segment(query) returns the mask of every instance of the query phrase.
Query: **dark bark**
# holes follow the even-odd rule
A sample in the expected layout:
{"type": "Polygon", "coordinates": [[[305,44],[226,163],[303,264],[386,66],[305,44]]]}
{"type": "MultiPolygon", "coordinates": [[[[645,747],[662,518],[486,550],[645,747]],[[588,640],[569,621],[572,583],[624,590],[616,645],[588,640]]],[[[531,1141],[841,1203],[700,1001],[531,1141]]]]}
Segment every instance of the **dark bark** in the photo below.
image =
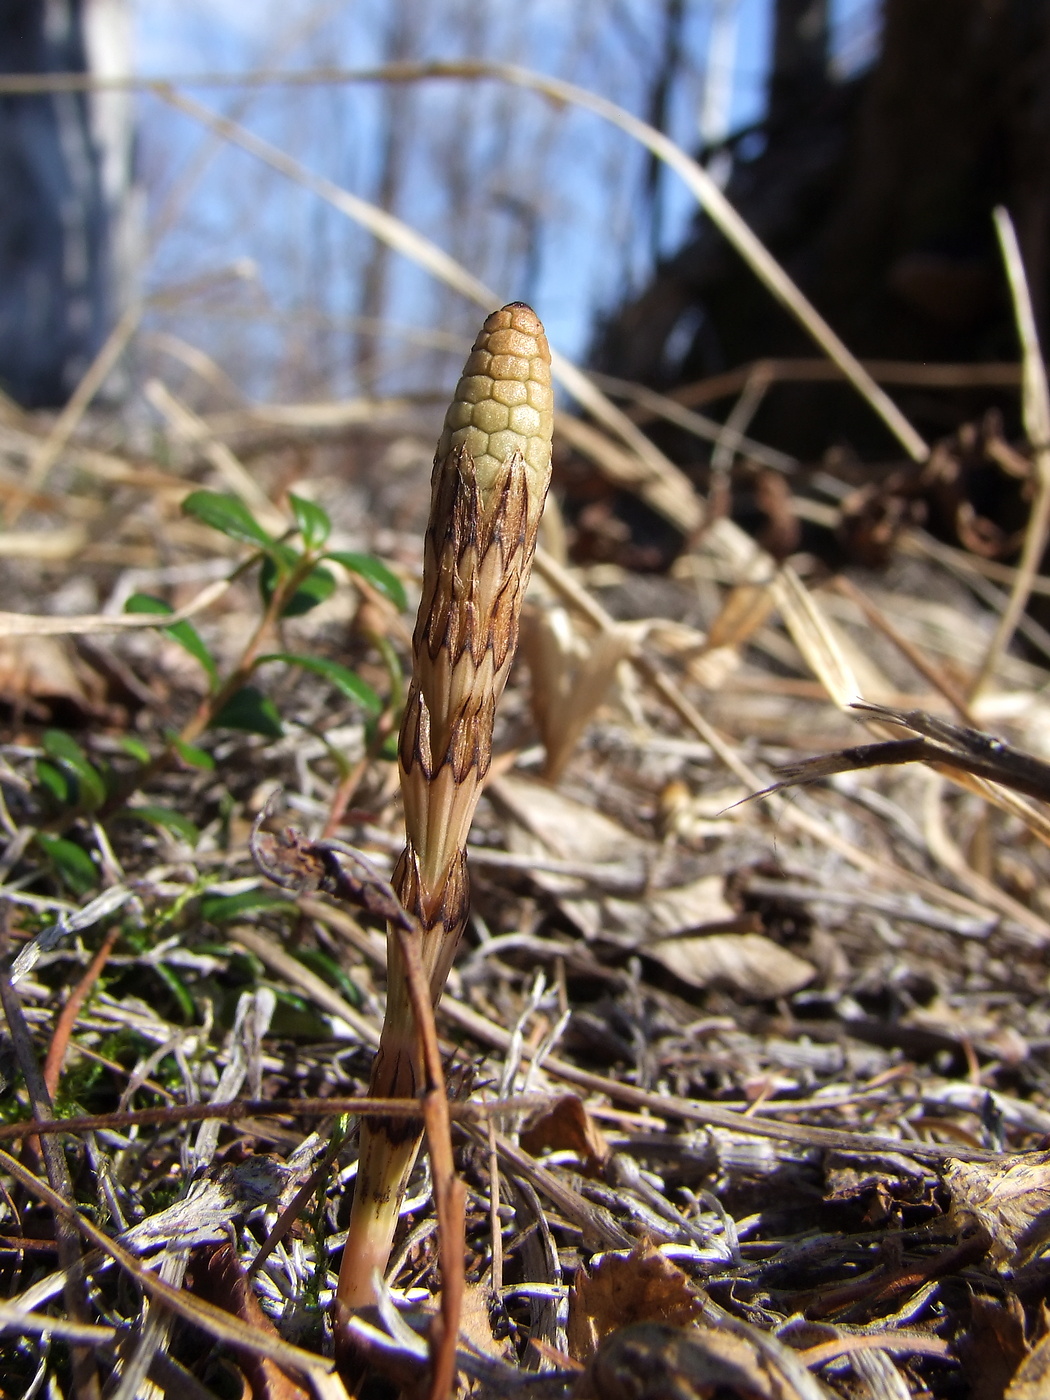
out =
{"type": "Polygon", "coordinates": [[[791,120],[800,112],[813,105],[827,83],[828,49],[828,0],[776,0],[773,55],[769,95],[769,125],[778,127],[791,120]]]}
{"type": "MultiPolygon", "coordinates": [[[[813,8],[801,0],[779,0],[778,67],[761,153],[737,163],[727,194],[857,355],[870,357],[963,361],[1016,357],[1016,341],[991,220],[994,204],[1005,203],[1016,221],[1042,330],[1050,330],[1050,7],[1040,0],[886,0],[881,54],[870,73],[846,83],[802,80],[823,59],[799,39],[799,26],[813,8]]],[[[599,368],[667,389],[767,355],[813,355],[812,344],[702,217],[682,249],[659,267],[648,286],[603,325],[593,357],[599,368]]],[[[838,438],[865,452],[894,453],[895,448],[868,410],[844,387],[773,389],[755,424],[755,434],[804,457],[815,457],[838,438]]],[[[932,396],[915,392],[898,395],[923,432],[936,437],[988,403],[988,395],[932,396]]],[[[686,460],[698,458],[697,445],[668,435],[664,443],[686,460]]]]}
{"type": "MultiPolygon", "coordinates": [[[[100,159],[91,132],[87,97],[81,93],[0,96],[0,289],[0,386],[26,407],[53,406],[63,403],[103,340],[107,316],[106,259],[107,217],[100,176],[100,159]]],[[[0,72],[87,71],[81,0],[45,5],[42,0],[8,0],[0,14],[0,72]]]]}

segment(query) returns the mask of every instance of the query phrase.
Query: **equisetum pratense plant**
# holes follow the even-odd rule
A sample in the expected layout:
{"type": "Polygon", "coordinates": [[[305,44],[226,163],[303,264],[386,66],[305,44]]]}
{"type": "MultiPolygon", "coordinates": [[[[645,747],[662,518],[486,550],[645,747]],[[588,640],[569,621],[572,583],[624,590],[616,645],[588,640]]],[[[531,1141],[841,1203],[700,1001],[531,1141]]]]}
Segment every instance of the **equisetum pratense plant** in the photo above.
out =
{"type": "MultiPolygon", "coordinates": [[[[434,462],[430,519],[425,541],[422,595],[415,629],[413,677],[400,733],[399,760],[407,843],[394,871],[393,886],[406,910],[419,922],[423,965],[434,1004],[441,995],[468,912],[469,894],[465,849],[468,831],[490,762],[495,708],[505,684],[517,642],[520,611],[528,581],[550,475],[553,414],[549,348],[540,322],[529,306],[514,302],[489,316],[476,340],[447,413],[434,462]]],[[[359,1167],[337,1294],[337,1325],[353,1308],[374,1302],[373,1273],[386,1267],[405,1186],[421,1141],[417,1123],[406,1120],[371,1118],[361,1123],[359,1167]]],[[[386,1015],[369,1089],[375,1097],[415,1097],[421,1086],[420,1050],[398,941],[390,937],[386,1015]]]]}

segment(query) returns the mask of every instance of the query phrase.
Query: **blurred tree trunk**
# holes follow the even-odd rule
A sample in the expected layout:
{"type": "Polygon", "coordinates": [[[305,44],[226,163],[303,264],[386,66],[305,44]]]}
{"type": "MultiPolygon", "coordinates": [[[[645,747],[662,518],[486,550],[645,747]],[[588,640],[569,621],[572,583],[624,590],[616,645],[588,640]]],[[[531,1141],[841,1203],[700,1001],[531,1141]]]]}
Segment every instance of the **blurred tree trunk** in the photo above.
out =
{"type": "MultiPolygon", "coordinates": [[[[374,202],[384,211],[397,213],[407,173],[406,158],[415,116],[415,95],[410,87],[393,84],[384,87],[381,93],[381,129],[377,145],[379,170],[374,202]]],[[[360,314],[366,322],[378,321],[391,310],[388,305],[393,252],[384,240],[374,239],[362,276],[360,314]]],[[[408,62],[416,57],[417,38],[422,26],[418,0],[397,0],[391,7],[384,26],[382,63],[389,64],[408,62]]],[[[374,391],[377,362],[375,336],[363,335],[358,339],[355,367],[363,392],[374,391]]]]}
{"type": "MultiPolygon", "coordinates": [[[[1044,0],[885,0],[880,54],[870,72],[843,82],[827,72],[825,0],[778,0],[770,108],[757,155],[742,146],[726,193],[857,354],[870,357],[965,361],[1016,357],[1016,342],[991,222],[992,207],[1004,202],[1016,221],[1042,330],[1050,329],[1050,9],[1044,0]]],[[[813,355],[814,346],[702,217],[680,251],[660,265],[647,287],[603,325],[592,357],[600,369],[669,389],[768,355],[813,355]]],[[[755,423],[756,433],[803,457],[816,455],[837,437],[864,451],[893,451],[890,441],[861,404],[841,387],[773,391],[755,423]]],[[[931,435],[941,434],[974,408],[964,394],[954,401],[901,392],[903,408],[931,435]]],[[[699,445],[669,435],[666,446],[695,462],[699,445]]]]}
{"type": "MultiPolygon", "coordinates": [[[[64,402],[103,341],[114,312],[118,291],[113,273],[114,214],[130,184],[130,128],[128,99],[66,93],[0,96],[0,186],[5,194],[0,209],[0,386],[25,406],[56,406],[64,402]]],[[[88,72],[88,26],[93,25],[108,67],[126,41],[126,0],[7,0],[0,8],[0,71],[13,73],[88,72]]]]}
{"type": "Polygon", "coordinates": [[[775,127],[782,125],[801,109],[817,100],[828,79],[828,0],[776,0],[773,53],[769,90],[769,125],[775,127]]]}

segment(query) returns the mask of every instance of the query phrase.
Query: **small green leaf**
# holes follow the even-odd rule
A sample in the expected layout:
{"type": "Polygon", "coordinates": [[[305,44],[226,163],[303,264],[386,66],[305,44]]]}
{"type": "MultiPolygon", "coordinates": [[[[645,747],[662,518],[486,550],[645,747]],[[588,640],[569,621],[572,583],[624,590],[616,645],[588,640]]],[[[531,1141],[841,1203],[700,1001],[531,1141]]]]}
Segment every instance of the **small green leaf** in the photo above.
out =
{"type": "Polygon", "coordinates": [[[245,686],[230,698],[212,722],[213,728],[229,728],[262,735],[268,738],[280,738],[284,732],[279,714],[273,702],[254,686],[245,686]]]}
{"type": "Polygon", "coordinates": [[[311,572],[301,583],[292,597],[282,611],[282,617],[293,617],[305,614],[330,597],[336,589],[336,581],[334,576],[329,570],[319,567],[311,572]]]}
{"type": "Polygon", "coordinates": [[[277,1002],[270,1027],[270,1035],[276,1038],[300,1039],[315,1044],[330,1035],[330,1026],[322,1014],[305,998],[278,986],[272,986],[277,1002]]]}
{"type": "Polygon", "coordinates": [[[169,604],[153,595],[142,593],[135,593],[126,600],[124,607],[125,613],[129,614],[162,616],[171,614],[173,610],[169,604]]]}
{"type": "Polygon", "coordinates": [[[289,500],[302,538],[307,549],[319,549],[327,540],[331,530],[331,522],[327,513],[322,507],[311,501],[289,492],[289,500]]]}
{"type": "Polygon", "coordinates": [[[296,907],[293,902],[261,889],[255,889],[231,896],[210,896],[202,899],[200,912],[203,919],[211,923],[220,924],[239,918],[250,912],[275,910],[294,911],[296,907]]]}
{"type": "Polygon", "coordinates": [[[188,766],[209,771],[215,769],[215,762],[212,756],[205,750],[184,741],[173,731],[169,731],[166,735],[167,740],[175,750],[179,756],[188,766]]]}
{"type": "MultiPolygon", "coordinates": [[[[281,617],[293,617],[303,615],[331,596],[336,586],[335,578],[329,570],[317,566],[301,581],[292,597],[285,604],[281,613],[281,617]]],[[[279,568],[269,556],[263,563],[260,573],[260,589],[265,603],[269,604],[280,578],[279,568]]],[[[289,562],[283,558],[281,563],[290,568],[289,562]]],[[[293,556],[292,565],[297,562],[300,556],[293,556]]]]}
{"type": "Polygon", "coordinates": [[[379,715],[383,708],[383,702],[373,689],[356,674],[340,664],[323,658],[287,653],[271,653],[259,658],[260,664],[266,662],[283,662],[323,677],[349,699],[358,702],[372,715],[379,715]]]}
{"type": "Polygon", "coordinates": [[[296,959],[322,978],[329,985],[335,986],[352,1006],[360,1008],[363,1002],[360,990],[333,958],[318,948],[299,948],[292,954],[296,959]]]}
{"type": "Polygon", "coordinates": [[[44,733],[42,743],[46,754],[64,770],[75,778],[79,789],[75,799],[82,805],[91,808],[98,806],[104,801],[106,794],[105,784],[101,775],[88,759],[83,750],[71,736],[60,730],[49,730],[44,733]]]}
{"type": "Polygon", "coordinates": [[[44,735],[42,742],[46,753],[52,758],[76,771],[91,766],[83,749],[69,734],[60,730],[47,730],[44,735]]]}
{"type": "MultiPolygon", "coordinates": [[[[160,629],[168,636],[177,642],[202,665],[214,686],[217,680],[217,668],[213,657],[194,626],[186,619],[160,629]]],[[[147,594],[135,594],[125,603],[125,612],[139,614],[169,614],[172,610],[169,605],[159,599],[147,594]]]]}
{"type": "Polygon", "coordinates": [[[196,1020],[196,1008],[191,994],[184,981],[169,967],[160,960],[152,964],[153,968],[167,987],[177,1002],[186,1022],[191,1023],[196,1020]]]}
{"type": "Polygon", "coordinates": [[[324,557],[342,565],[347,570],[360,576],[398,608],[402,612],[407,606],[407,598],[404,587],[399,578],[379,560],[373,556],[354,552],[337,551],[327,553],[324,557]]]}
{"type": "Polygon", "coordinates": [[[132,736],[121,736],[118,740],[118,744],[123,751],[138,762],[144,765],[148,764],[151,760],[150,750],[144,742],[132,736]]]}
{"type": "Polygon", "coordinates": [[[82,848],[69,840],[44,833],[36,833],[36,842],[44,851],[62,880],[75,894],[84,895],[98,884],[98,872],[89,854],[82,848]]]}
{"type": "Polygon", "coordinates": [[[146,805],[122,808],[116,815],[128,818],[134,818],[162,828],[193,845],[199,840],[200,832],[196,825],[180,813],[161,806],[146,804],[146,805]]]}
{"type": "Polygon", "coordinates": [[[255,520],[247,508],[237,497],[199,489],[189,494],[182,502],[182,511],[235,540],[267,550],[273,546],[273,539],[255,520]]]}
{"type": "Polygon", "coordinates": [[[41,784],[61,806],[66,806],[71,804],[73,800],[73,786],[68,776],[59,769],[42,759],[37,761],[36,766],[37,779],[41,784]]]}

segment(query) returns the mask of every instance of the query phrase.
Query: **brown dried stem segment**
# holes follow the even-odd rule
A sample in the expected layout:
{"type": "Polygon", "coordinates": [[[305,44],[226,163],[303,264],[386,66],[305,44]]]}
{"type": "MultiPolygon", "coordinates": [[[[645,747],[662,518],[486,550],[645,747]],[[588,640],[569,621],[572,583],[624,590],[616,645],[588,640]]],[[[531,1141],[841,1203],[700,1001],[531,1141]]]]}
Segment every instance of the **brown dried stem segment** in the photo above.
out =
{"type": "MultiPolygon", "coordinates": [[[[440,997],[467,914],[469,895],[465,849],[470,824],[490,762],[495,708],[505,684],[517,642],[520,609],[528,581],[550,474],[553,413],[549,350],[542,326],[530,307],[516,302],[489,316],[478,336],[445,419],[433,470],[431,512],[425,543],[422,596],[414,636],[414,673],[400,735],[399,757],[407,842],[392,882],[406,910],[419,922],[422,964],[434,1003],[440,997]]],[[[386,1266],[403,1190],[421,1140],[415,1123],[380,1118],[362,1124],[359,1169],[338,1291],[337,1313],[373,1302],[372,1272],[386,1266]]],[[[369,1092],[380,1097],[413,1097],[422,1089],[419,1043],[397,940],[390,938],[386,1016],[369,1092]]]]}

